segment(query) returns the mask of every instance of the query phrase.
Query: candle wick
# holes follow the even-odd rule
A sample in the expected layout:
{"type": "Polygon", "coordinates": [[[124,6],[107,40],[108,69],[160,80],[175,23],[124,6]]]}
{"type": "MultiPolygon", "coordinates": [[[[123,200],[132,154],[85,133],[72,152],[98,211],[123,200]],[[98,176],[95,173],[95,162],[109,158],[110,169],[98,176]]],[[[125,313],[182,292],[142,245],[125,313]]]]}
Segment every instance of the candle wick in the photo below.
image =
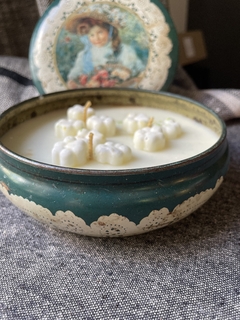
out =
{"type": "Polygon", "coordinates": [[[154,118],[152,117],[151,117],[148,122],[147,126],[150,127],[152,127],[153,122],[154,118]]]}
{"type": "Polygon", "coordinates": [[[84,107],[83,114],[83,121],[86,122],[87,118],[87,112],[89,107],[91,107],[92,103],[89,101],[87,101],[84,107]]]}
{"type": "Polygon", "coordinates": [[[88,147],[88,159],[91,160],[93,159],[93,138],[94,134],[91,132],[90,131],[88,138],[89,136],[88,147]]]}

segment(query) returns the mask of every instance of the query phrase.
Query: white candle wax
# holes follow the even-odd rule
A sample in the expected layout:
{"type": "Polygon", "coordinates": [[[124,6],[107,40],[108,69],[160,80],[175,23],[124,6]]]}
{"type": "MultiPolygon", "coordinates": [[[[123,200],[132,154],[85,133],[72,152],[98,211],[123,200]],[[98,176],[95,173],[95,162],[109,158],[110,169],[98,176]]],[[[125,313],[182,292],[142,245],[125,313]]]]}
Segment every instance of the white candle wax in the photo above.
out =
{"type": "Polygon", "coordinates": [[[151,152],[158,151],[162,150],[165,146],[166,142],[166,140],[160,126],[155,125],[151,127],[145,127],[136,131],[135,132],[133,138],[133,144],[136,149],[144,150],[147,151],[151,152]]]}
{"type": "MultiPolygon", "coordinates": [[[[127,163],[117,166],[99,163],[93,160],[87,162],[80,167],[86,169],[111,170],[130,169],[148,167],[162,165],[182,160],[196,155],[211,147],[219,138],[218,134],[207,127],[197,122],[182,115],[167,110],[145,107],[135,107],[128,106],[124,107],[107,107],[95,108],[95,114],[99,116],[104,115],[111,117],[115,120],[117,128],[115,136],[107,139],[113,142],[124,144],[130,147],[132,151],[132,159],[127,163]],[[158,123],[168,118],[172,118],[181,125],[182,132],[181,136],[176,139],[172,140],[167,139],[165,147],[161,150],[157,152],[149,152],[135,149],[133,143],[133,136],[125,132],[122,127],[122,123],[129,113],[143,113],[154,118],[154,122],[158,123]]],[[[66,115],[66,110],[57,110],[27,121],[8,131],[1,139],[2,143],[8,148],[14,152],[28,158],[42,162],[52,164],[51,153],[54,143],[59,142],[54,133],[54,129],[55,123],[66,115]]]]}

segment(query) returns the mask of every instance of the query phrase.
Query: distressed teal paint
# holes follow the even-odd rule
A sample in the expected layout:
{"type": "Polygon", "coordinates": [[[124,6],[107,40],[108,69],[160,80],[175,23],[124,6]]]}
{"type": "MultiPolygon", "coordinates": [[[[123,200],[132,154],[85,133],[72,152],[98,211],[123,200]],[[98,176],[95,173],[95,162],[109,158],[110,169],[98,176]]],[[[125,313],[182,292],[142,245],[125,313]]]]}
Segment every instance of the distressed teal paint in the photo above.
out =
{"type": "Polygon", "coordinates": [[[69,210],[82,219],[89,225],[103,215],[109,215],[114,212],[125,217],[137,224],[153,210],[159,210],[164,207],[172,211],[177,205],[207,189],[213,189],[218,179],[226,174],[229,162],[229,155],[225,124],[219,117],[205,107],[193,101],[175,95],[127,89],[122,90],[110,89],[88,89],[82,90],[67,91],[59,93],[46,95],[42,98],[31,99],[9,109],[0,116],[0,137],[13,126],[32,117],[52,110],[88,100],[96,101],[100,104],[107,105],[118,98],[118,104],[125,104],[132,103],[138,105],[145,105],[148,100],[148,105],[162,108],[163,101],[173,107],[179,112],[187,112],[194,117],[199,116],[201,121],[208,121],[217,130],[221,130],[220,138],[214,146],[199,155],[173,164],[133,170],[111,170],[105,171],[63,168],[30,160],[15,154],[0,144],[0,182],[7,188],[9,193],[20,196],[50,210],[54,216],[57,210],[65,211],[69,210]]]}

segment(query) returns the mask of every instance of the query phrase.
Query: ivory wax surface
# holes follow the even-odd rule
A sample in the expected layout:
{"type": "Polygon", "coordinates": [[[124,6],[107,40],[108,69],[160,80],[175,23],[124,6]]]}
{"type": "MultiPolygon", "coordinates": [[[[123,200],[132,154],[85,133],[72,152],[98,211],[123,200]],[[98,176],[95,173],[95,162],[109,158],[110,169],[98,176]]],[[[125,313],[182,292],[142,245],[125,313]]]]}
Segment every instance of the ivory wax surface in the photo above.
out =
{"type": "MultiPolygon", "coordinates": [[[[113,137],[107,137],[107,141],[119,142],[128,145],[132,150],[133,157],[131,161],[122,166],[113,166],[106,164],[100,164],[92,160],[80,168],[91,169],[100,169],[105,170],[109,169],[113,170],[139,168],[156,166],[176,162],[196,155],[206,150],[216,143],[219,137],[215,132],[199,123],[184,116],[170,111],[145,107],[130,107],[96,108],[95,115],[106,115],[115,119],[117,126],[117,134],[113,137]],[[124,132],[122,128],[122,120],[130,113],[144,113],[154,118],[155,125],[168,118],[172,118],[180,124],[182,129],[182,134],[179,138],[167,141],[166,147],[162,150],[157,152],[148,152],[134,149],[133,144],[133,136],[124,132]]],[[[54,143],[58,141],[54,133],[54,127],[56,122],[62,118],[67,118],[66,114],[67,110],[57,110],[27,121],[10,130],[1,139],[3,144],[12,151],[22,156],[41,162],[52,164],[51,153],[54,143]]]]}

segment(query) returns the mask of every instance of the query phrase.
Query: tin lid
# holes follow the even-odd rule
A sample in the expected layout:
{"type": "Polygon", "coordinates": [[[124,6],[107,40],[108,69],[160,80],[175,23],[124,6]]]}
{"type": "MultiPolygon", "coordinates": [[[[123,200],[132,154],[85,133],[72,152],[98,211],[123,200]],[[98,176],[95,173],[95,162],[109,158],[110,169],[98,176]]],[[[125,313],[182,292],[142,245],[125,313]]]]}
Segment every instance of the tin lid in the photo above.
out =
{"type": "Polygon", "coordinates": [[[30,67],[34,83],[41,94],[72,89],[94,87],[122,87],[152,90],[166,90],[173,80],[178,61],[178,38],[172,20],[163,4],[157,0],[116,0],[112,1],[100,0],[89,0],[88,2],[76,0],[67,1],[63,0],[55,0],[40,19],[34,30],[31,41],[29,55],[30,67]]]}

